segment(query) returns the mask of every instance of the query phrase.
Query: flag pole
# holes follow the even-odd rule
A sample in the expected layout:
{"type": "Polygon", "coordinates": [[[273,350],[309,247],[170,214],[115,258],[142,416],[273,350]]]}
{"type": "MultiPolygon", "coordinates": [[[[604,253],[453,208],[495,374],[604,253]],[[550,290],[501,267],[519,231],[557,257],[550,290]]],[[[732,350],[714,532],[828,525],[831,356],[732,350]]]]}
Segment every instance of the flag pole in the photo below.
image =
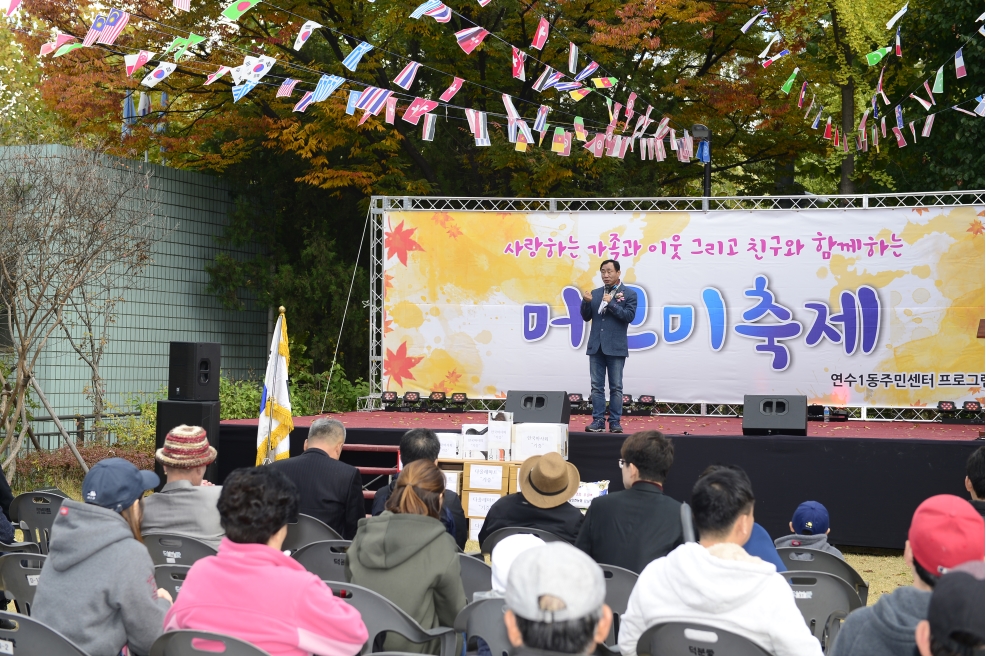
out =
{"type": "MultiPolygon", "coordinates": [[[[267,465],[271,463],[270,452],[272,448],[271,437],[273,425],[273,401],[269,396],[268,404],[269,408],[268,413],[268,430],[266,450],[266,454],[262,464],[267,465]]],[[[276,337],[279,351],[279,344],[283,330],[283,322],[286,309],[284,306],[279,306],[279,323],[282,327],[281,331],[277,331],[276,337]]],[[[275,366],[271,390],[276,389],[276,383],[277,369],[275,366]]],[[[272,345],[276,342],[272,339],[272,345]]]]}

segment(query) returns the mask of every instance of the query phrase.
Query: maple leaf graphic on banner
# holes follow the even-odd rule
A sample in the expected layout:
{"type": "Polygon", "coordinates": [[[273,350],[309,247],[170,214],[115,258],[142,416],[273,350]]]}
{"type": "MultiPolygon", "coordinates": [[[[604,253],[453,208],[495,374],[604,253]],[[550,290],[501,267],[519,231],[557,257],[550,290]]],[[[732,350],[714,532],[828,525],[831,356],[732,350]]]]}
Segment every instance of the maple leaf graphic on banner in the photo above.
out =
{"type": "Polygon", "coordinates": [[[407,356],[407,343],[405,340],[394,352],[386,348],[386,355],[384,361],[384,375],[390,377],[399,386],[403,386],[404,379],[411,380],[415,380],[414,376],[411,371],[423,358],[423,356],[407,356]]]}
{"type": "Polygon", "coordinates": [[[454,385],[460,381],[462,374],[459,373],[454,369],[447,373],[445,379],[449,384],[454,385]]]}
{"type": "Polygon", "coordinates": [[[396,255],[401,264],[407,266],[407,261],[408,253],[412,251],[419,251],[424,252],[424,248],[412,238],[412,234],[415,232],[416,228],[404,228],[404,221],[401,221],[395,229],[385,233],[385,247],[388,259],[396,255]]]}
{"type": "Polygon", "coordinates": [[[384,335],[386,335],[393,331],[393,320],[387,316],[387,312],[385,310],[383,313],[383,329],[384,335]]]}
{"type": "Polygon", "coordinates": [[[983,222],[977,219],[970,223],[970,227],[966,230],[974,235],[972,236],[978,236],[984,234],[984,226],[983,222]]]}
{"type": "Polygon", "coordinates": [[[455,239],[463,234],[459,227],[455,225],[451,225],[447,231],[448,237],[455,239]]]}
{"type": "Polygon", "coordinates": [[[385,273],[384,276],[384,289],[394,289],[393,280],[393,275],[385,273]]]}

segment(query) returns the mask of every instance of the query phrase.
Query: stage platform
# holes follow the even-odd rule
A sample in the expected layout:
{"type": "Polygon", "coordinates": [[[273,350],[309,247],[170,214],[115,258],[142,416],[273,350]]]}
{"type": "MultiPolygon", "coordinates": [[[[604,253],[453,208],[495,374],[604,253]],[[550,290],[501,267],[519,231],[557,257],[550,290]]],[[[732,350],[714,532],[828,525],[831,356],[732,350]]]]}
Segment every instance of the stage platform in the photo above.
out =
{"type": "MultiPolygon", "coordinates": [[[[660,416],[656,417],[624,417],[623,426],[626,433],[648,429],[660,430],[673,438],[676,458],[664,489],[673,499],[688,500],[693,483],[706,466],[717,463],[741,465],[750,476],[757,499],[755,517],[774,538],[786,534],[792,512],[801,501],[817,500],[829,508],[833,544],[902,549],[912,513],[921,500],[943,492],[964,497],[965,459],[983,442],[978,439],[982,426],[877,421],[836,423],[808,422],[808,437],[779,436],[761,437],[743,436],[741,418],[660,416]]],[[[340,420],[347,426],[348,443],[397,444],[402,433],[417,426],[442,431],[456,431],[462,423],[485,423],[486,413],[404,413],[382,411],[323,415],[340,420]]],[[[578,415],[570,423],[570,461],[578,467],[583,481],[611,480],[611,493],[623,488],[618,462],[623,435],[583,432],[591,417],[578,415]]],[[[221,422],[218,464],[221,478],[237,467],[254,465],[257,419],[221,422]]],[[[392,454],[344,453],[343,460],[355,465],[394,466],[392,454]]],[[[313,417],[295,417],[291,454],[299,454],[313,417]]],[[[372,490],[386,481],[379,480],[369,486],[372,490]]]]}

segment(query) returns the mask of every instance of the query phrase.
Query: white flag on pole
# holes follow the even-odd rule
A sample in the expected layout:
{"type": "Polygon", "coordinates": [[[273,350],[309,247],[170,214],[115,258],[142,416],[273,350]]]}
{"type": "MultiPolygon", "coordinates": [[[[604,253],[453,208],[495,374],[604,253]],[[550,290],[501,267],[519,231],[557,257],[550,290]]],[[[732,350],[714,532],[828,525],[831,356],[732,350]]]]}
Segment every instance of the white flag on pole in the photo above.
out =
{"type": "Polygon", "coordinates": [[[293,428],[290,399],[287,385],[288,369],[290,354],[284,310],[283,306],[274,329],[264,381],[262,397],[260,405],[256,465],[266,464],[289,457],[290,433],[293,428]]]}

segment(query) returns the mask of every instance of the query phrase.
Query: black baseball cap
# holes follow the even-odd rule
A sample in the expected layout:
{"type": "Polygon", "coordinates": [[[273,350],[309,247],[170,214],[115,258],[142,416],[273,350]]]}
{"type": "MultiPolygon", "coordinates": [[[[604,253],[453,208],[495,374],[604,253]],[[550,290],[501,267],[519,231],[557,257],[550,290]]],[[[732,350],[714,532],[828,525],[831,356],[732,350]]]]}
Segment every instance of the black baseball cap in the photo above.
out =
{"type": "Polygon", "coordinates": [[[927,618],[930,626],[930,632],[935,642],[955,653],[964,653],[963,647],[981,647],[984,643],[984,624],[983,619],[986,614],[986,584],[982,578],[960,569],[953,569],[941,577],[934,589],[929,606],[927,618]]]}
{"type": "Polygon", "coordinates": [[[140,470],[124,458],[109,458],[96,463],[86,475],[82,485],[83,500],[87,503],[110,509],[119,512],[129,507],[147,491],[159,486],[160,480],[155,472],[140,470]]]}

